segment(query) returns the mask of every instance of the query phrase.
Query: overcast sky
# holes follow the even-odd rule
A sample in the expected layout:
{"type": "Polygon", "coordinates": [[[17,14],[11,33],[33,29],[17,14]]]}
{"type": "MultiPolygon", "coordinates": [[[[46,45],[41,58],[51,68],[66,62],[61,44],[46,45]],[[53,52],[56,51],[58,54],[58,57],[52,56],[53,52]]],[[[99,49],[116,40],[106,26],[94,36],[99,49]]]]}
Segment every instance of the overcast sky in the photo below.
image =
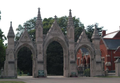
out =
{"type": "Polygon", "coordinates": [[[103,26],[106,31],[107,29],[107,32],[111,32],[114,31],[119,30],[120,22],[120,0],[0,0],[1,19],[0,23],[0,27],[6,36],[7,36],[8,31],[10,26],[10,21],[12,21],[13,25],[14,32],[16,33],[16,28],[17,28],[19,24],[23,25],[23,23],[32,18],[37,16],[38,9],[40,6],[41,15],[42,19],[46,18],[53,17],[56,15],[58,16],[56,17],[66,16],[64,15],[68,16],[69,12],[69,9],[73,10],[72,11],[72,16],[77,16],[75,17],[80,18],[80,20],[85,26],[92,24],[99,23],[99,26],[103,26]]]}

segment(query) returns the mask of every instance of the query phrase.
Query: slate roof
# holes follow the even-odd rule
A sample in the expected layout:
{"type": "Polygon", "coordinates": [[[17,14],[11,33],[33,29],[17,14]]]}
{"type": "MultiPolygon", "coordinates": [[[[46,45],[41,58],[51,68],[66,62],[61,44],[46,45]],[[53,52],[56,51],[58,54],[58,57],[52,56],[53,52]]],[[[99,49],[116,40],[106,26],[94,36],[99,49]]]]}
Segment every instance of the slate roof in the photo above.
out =
{"type": "Polygon", "coordinates": [[[85,54],[83,55],[88,55],[89,53],[87,49],[83,47],[82,49],[81,47],[81,51],[85,54]]]}
{"type": "Polygon", "coordinates": [[[120,47],[120,39],[104,39],[104,41],[108,49],[112,50],[116,50],[118,47],[119,45],[120,47]]]}

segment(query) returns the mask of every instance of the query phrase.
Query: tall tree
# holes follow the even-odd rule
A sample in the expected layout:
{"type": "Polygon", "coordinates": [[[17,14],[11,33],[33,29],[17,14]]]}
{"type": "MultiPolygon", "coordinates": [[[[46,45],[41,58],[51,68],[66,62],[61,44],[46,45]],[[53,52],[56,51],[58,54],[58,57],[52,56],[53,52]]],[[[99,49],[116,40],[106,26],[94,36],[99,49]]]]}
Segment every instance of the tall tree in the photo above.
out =
{"type": "Polygon", "coordinates": [[[0,69],[3,68],[4,64],[5,56],[5,52],[6,48],[3,43],[6,39],[6,38],[1,29],[0,30],[0,69]]]}
{"type": "Polygon", "coordinates": [[[1,19],[1,10],[0,12],[0,21],[1,19]]]}

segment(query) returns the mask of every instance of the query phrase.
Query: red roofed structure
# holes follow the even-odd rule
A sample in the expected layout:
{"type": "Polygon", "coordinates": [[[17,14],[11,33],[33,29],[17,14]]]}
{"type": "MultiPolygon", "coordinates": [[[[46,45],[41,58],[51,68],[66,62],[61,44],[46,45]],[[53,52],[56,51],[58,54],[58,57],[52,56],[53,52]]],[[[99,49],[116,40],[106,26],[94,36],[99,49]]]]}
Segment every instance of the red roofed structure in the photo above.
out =
{"type": "Polygon", "coordinates": [[[120,31],[118,31],[120,30],[116,31],[106,34],[106,31],[103,31],[102,33],[102,37],[100,43],[101,57],[104,63],[103,62],[104,68],[104,70],[107,70],[108,68],[108,71],[114,71],[115,69],[115,63],[114,63],[116,59],[120,57],[120,31]]]}

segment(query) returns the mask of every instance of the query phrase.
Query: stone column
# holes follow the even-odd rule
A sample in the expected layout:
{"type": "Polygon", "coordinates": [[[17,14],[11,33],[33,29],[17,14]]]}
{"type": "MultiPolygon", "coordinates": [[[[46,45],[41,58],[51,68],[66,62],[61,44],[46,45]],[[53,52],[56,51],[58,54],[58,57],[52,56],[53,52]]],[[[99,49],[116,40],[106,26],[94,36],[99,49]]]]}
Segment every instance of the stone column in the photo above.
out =
{"type": "Polygon", "coordinates": [[[10,27],[7,37],[8,39],[8,45],[6,53],[6,59],[7,63],[6,61],[6,65],[5,69],[6,67],[5,72],[6,73],[5,77],[10,78],[15,78],[15,60],[14,47],[14,36],[15,38],[14,32],[12,26],[12,21],[10,27]]]}
{"type": "Polygon", "coordinates": [[[120,76],[120,59],[118,58],[115,62],[115,74],[116,76],[120,76]]]}

